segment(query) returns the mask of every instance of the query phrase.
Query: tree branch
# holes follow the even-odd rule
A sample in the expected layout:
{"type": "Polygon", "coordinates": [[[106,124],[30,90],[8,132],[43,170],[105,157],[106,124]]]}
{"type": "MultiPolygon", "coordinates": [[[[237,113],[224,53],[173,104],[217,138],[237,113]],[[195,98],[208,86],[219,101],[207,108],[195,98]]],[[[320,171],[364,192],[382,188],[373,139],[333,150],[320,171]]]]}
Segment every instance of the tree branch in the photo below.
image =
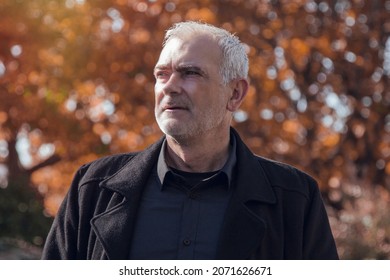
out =
{"type": "Polygon", "coordinates": [[[40,169],[54,164],[60,161],[61,159],[61,157],[56,154],[54,154],[45,160],[30,168],[26,170],[30,174],[40,169]]]}

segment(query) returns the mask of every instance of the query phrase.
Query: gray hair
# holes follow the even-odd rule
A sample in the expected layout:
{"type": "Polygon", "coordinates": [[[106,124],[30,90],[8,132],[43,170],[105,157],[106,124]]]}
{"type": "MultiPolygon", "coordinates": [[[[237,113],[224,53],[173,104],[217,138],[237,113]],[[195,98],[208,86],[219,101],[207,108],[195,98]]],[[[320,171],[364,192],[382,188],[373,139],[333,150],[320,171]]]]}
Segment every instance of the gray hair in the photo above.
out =
{"type": "Polygon", "coordinates": [[[163,43],[164,47],[168,41],[173,38],[182,38],[196,33],[201,34],[207,34],[213,37],[217,41],[222,53],[222,60],[220,68],[220,73],[224,84],[226,85],[231,81],[238,78],[242,78],[247,79],[249,66],[248,57],[246,53],[244,45],[240,41],[238,37],[224,29],[205,23],[191,21],[181,22],[175,24],[166,32],[163,43]]]}

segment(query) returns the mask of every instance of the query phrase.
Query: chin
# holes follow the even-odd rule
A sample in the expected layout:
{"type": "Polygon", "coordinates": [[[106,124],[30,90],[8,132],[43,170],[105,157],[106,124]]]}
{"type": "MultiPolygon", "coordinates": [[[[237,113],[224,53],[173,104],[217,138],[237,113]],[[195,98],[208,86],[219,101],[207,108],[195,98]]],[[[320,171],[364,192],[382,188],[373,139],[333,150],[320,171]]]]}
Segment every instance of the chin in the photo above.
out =
{"type": "Polygon", "coordinates": [[[159,126],[162,132],[166,135],[180,142],[187,140],[195,136],[194,131],[194,130],[189,127],[187,123],[181,123],[180,125],[164,124],[159,124],[159,126]]]}
{"type": "Polygon", "coordinates": [[[171,136],[173,138],[182,138],[187,136],[188,138],[189,134],[188,131],[186,129],[182,129],[169,127],[164,127],[160,129],[164,132],[164,134],[171,136]]]}
{"type": "Polygon", "coordinates": [[[172,136],[177,135],[179,136],[180,135],[186,134],[185,124],[183,123],[175,123],[171,121],[164,120],[162,121],[157,121],[159,126],[161,130],[164,134],[172,136]]]}

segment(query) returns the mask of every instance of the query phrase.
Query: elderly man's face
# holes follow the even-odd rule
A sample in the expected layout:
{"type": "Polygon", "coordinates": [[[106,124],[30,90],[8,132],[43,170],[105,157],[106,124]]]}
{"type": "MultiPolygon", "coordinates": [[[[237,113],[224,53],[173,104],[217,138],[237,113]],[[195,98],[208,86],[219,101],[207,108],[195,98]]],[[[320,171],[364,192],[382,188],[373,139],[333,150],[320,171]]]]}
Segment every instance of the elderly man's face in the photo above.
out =
{"type": "Polygon", "coordinates": [[[224,130],[229,127],[231,115],[227,109],[230,87],[222,85],[222,79],[220,73],[221,56],[221,51],[217,43],[210,39],[210,37],[203,35],[196,35],[183,40],[175,38],[171,39],[162,50],[160,57],[156,65],[154,73],[156,79],[155,88],[155,113],[157,122],[164,133],[173,137],[178,137],[185,138],[197,136],[224,130]]]}

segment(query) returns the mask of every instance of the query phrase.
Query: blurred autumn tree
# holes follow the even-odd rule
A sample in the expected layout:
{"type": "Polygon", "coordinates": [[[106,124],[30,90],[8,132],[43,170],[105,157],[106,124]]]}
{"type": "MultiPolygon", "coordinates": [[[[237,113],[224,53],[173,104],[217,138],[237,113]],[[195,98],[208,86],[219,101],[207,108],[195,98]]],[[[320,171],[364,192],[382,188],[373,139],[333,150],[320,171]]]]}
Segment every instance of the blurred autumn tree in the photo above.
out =
{"type": "Polygon", "coordinates": [[[175,22],[186,20],[200,20],[221,26],[235,33],[246,43],[250,60],[251,89],[242,108],[235,116],[235,126],[255,153],[298,166],[317,178],[328,206],[332,225],[342,258],[390,258],[390,216],[389,212],[390,190],[390,1],[380,0],[226,0],[150,1],[134,0],[1,0],[0,5],[0,236],[23,238],[38,245],[42,244],[49,225],[69,185],[74,172],[80,165],[103,155],[142,149],[162,136],[154,121],[153,68],[159,54],[164,31],[175,22]]]}

